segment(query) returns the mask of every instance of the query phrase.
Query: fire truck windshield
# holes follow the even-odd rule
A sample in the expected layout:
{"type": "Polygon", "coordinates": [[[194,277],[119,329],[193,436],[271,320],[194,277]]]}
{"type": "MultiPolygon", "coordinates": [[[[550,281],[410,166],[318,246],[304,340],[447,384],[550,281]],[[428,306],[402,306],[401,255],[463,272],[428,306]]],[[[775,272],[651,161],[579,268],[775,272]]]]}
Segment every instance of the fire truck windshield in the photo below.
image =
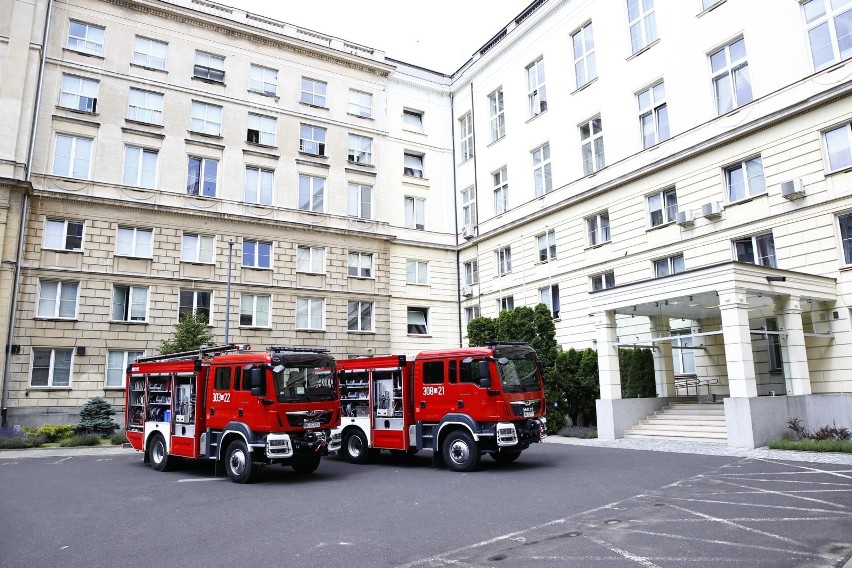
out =
{"type": "Polygon", "coordinates": [[[535,352],[531,350],[526,352],[501,353],[497,360],[497,367],[503,392],[510,393],[539,391],[541,388],[538,377],[538,367],[535,352]]]}
{"type": "Polygon", "coordinates": [[[276,367],[273,371],[277,400],[281,402],[309,402],[335,400],[336,396],[335,380],[333,368],[326,366],[315,366],[308,363],[300,363],[299,366],[276,367]]]}

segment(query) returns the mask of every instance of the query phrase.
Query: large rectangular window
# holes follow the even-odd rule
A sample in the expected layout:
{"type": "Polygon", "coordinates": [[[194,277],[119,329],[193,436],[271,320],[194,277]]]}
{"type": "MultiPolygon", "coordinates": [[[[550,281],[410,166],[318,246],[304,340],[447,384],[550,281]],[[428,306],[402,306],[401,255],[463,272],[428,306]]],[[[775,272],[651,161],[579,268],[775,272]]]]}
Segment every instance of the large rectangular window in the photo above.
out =
{"type": "Polygon", "coordinates": [[[496,256],[497,272],[498,276],[504,276],[512,271],[511,254],[511,246],[507,246],[498,249],[496,252],[496,256]]]}
{"type": "Polygon", "coordinates": [[[509,207],[509,200],[507,174],[507,167],[504,167],[493,173],[492,176],[494,191],[494,212],[496,216],[506,212],[509,207]]]}
{"type": "Polygon", "coordinates": [[[297,272],[321,274],[325,273],[325,248],[301,245],[297,247],[297,272]]]}
{"type": "Polygon", "coordinates": [[[727,189],[728,199],[731,202],[766,193],[766,188],[762,163],[762,158],[760,156],[740,162],[725,169],[725,176],[727,189]]]}
{"type": "Polygon", "coordinates": [[[37,312],[37,318],[52,318],[75,319],[77,315],[77,310],[79,282],[75,281],[53,281],[39,280],[39,298],[37,312]]]}
{"type": "Polygon", "coordinates": [[[120,286],[116,285],[113,289],[111,320],[125,322],[143,322],[147,320],[148,291],[148,286],[120,286]]]}
{"type": "Polygon", "coordinates": [[[579,126],[580,133],[584,175],[589,175],[605,167],[605,161],[604,146],[602,126],[602,119],[598,116],[584,123],[579,126]]]}
{"type": "Polygon", "coordinates": [[[349,101],[348,112],[353,115],[366,118],[372,117],[372,94],[365,92],[350,89],[349,94],[349,101]]]}
{"type": "Polygon", "coordinates": [[[242,266],[248,268],[267,269],[271,268],[272,248],[272,243],[268,242],[252,240],[243,240],[242,266]]]}
{"type": "Polygon", "coordinates": [[[559,287],[555,283],[554,285],[547,286],[539,289],[539,302],[545,304],[550,312],[553,318],[559,318],[560,304],[559,287]]]}
{"type": "Polygon", "coordinates": [[[533,166],[535,195],[540,196],[553,190],[552,181],[549,142],[536,149],[531,152],[533,166]]]}
{"type": "Polygon", "coordinates": [[[301,329],[318,331],[324,329],[325,300],[318,298],[297,298],[296,303],[296,328],[301,329]]]}
{"type": "Polygon", "coordinates": [[[326,107],[326,99],[327,83],[321,81],[303,77],[301,80],[301,89],[300,102],[319,107],[326,107]]]}
{"type": "Polygon", "coordinates": [[[153,230],[145,228],[127,227],[118,226],[115,254],[119,256],[126,256],[140,258],[151,258],[153,250],[152,242],[153,240],[153,230]]]}
{"type": "Polygon", "coordinates": [[[670,334],[672,337],[671,344],[675,375],[691,374],[695,374],[696,371],[694,353],[692,349],[694,345],[690,330],[672,330],[670,334]]]}
{"type": "Polygon", "coordinates": [[[211,304],[212,292],[203,290],[185,290],[181,289],[179,293],[179,307],[178,318],[179,320],[188,314],[193,314],[206,317],[207,322],[211,322],[211,304]]]}
{"type": "Polygon", "coordinates": [[[276,142],[276,132],[277,122],[276,118],[259,114],[249,113],[247,125],[247,142],[269,146],[275,146],[276,142]]]}
{"type": "Polygon", "coordinates": [[[353,277],[370,278],[373,276],[373,253],[350,252],[348,255],[348,275],[353,277]]]}
{"type": "Polygon", "coordinates": [[[125,378],[128,366],[144,355],[144,351],[132,351],[108,350],[106,369],[106,374],[104,386],[108,388],[120,388],[125,386],[125,378]]]}
{"type": "Polygon", "coordinates": [[[67,47],[72,50],[99,56],[103,55],[104,47],[105,28],[100,26],[83,22],[71,20],[69,27],[69,31],[67,41],[67,47]]]}
{"type": "Polygon", "coordinates": [[[348,216],[363,219],[372,219],[372,197],[373,189],[371,186],[354,183],[349,183],[348,188],[348,216]]]}
{"type": "Polygon", "coordinates": [[[404,108],[402,117],[403,121],[403,129],[406,130],[420,133],[424,133],[423,112],[421,111],[405,109],[404,108]]]}
{"type": "Polygon", "coordinates": [[[373,302],[349,301],[347,313],[347,329],[350,331],[359,331],[366,332],[373,331],[373,302]]]}
{"type": "Polygon", "coordinates": [[[852,213],[847,213],[838,217],[839,228],[843,253],[843,263],[846,265],[852,265],[852,213]]]}
{"type": "Polygon", "coordinates": [[[545,73],[543,59],[542,57],[526,68],[528,83],[528,93],[529,115],[531,117],[535,116],[547,110],[547,97],[545,81],[545,73]]]}
{"type": "Polygon", "coordinates": [[[318,156],[325,156],[326,134],[326,129],[307,124],[300,124],[300,152],[318,156]]]}
{"type": "Polygon", "coordinates": [[[64,74],[62,78],[62,82],[59,102],[59,106],[80,111],[94,113],[97,109],[97,102],[99,87],[99,81],[77,76],[64,74]]]}
{"type": "Polygon", "coordinates": [[[627,0],[627,4],[630,32],[632,52],[636,53],[653,42],[658,39],[653,0],[627,0]]]}
{"type": "Polygon", "coordinates": [[[506,311],[514,309],[514,300],[513,296],[508,296],[504,297],[498,298],[497,302],[498,312],[506,311]]]}
{"type": "Polygon", "coordinates": [[[134,36],[133,61],[134,64],[153,69],[165,70],[166,66],[167,44],[163,42],[140,36],[134,36]]]}
{"type": "Polygon", "coordinates": [[[474,154],[472,113],[467,113],[459,119],[461,161],[463,162],[472,158],[474,154]]]}
{"type": "Polygon", "coordinates": [[[556,245],[555,230],[548,230],[545,234],[539,235],[536,238],[538,253],[539,262],[546,262],[556,259],[556,245]]]}
{"type": "Polygon", "coordinates": [[[404,155],[404,169],[403,174],[410,177],[423,178],[424,174],[423,155],[406,152],[404,155]]]}
{"type": "Polygon", "coordinates": [[[410,335],[426,335],[429,333],[428,320],[428,308],[410,307],[407,310],[407,333],[410,335]]]}
{"type": "Polygon", "coordinates": [[[744,39],[741,38],[713,52],[709,55],[717,113],[721,115],[752,101],[752,92],[744,39]]]}
{"type": "Polygon", "coordinates": [[[471,230],[476,226],[476,212],[474,187],[472,186],[461,191],[462,219],[462,226],[471,230]]]}
{"type": "Polygon", "coordinates": [[[271,96],[275,96],[277,92],[278,76],[278,70],[252,64],[250,67],[249,90],[271,96]]]}
{"type": "Polygon", "coordinates": [[[808,36],[814,69],[818,71],[835,63],[849,58],[852,54],[852,0],[808,0],[802,3],[808,31],[808,36]]]}
{"type": "Polygon", "coordinates": [[[405,227],[407,228],[419,230],[425,230],[425,199],[410,197],[404,197],[405,217],[405,227]]]}
{"type": "Polygon", "coordinates": [[[55,148],[53,170],[53,175],[83,179],[89,179],[90,175],[91,152],[93,140],[76,136],[61,134],[57,134],[55,148]]]}
{"type": "Polygon", "coordinates": [[[82,251],[83,235],[84,223],[80,221],[76,221],[59,219],[47,219],[46,221],[43,245],[44,249],[72,251],[82,251]]]}
{"type": "Polygon", "coordinates": [[[424,285],[428,284],[428,262],[416,260],[407,260],[407,284],[415,284],[424,285]]]}
{"type": "Polygon", "coordinates": [[[611,238],[610,231],[610,224],[608,212],[604,211],[586,219],[588,242],[589,247],[609,242],[611,238]]]}
{"type": "Polygon", "coordinates": [[[742,262],[750,263],[773,268],[777,267],[774,240],[772,233],[764,233],[766,234],[757,235],[736,240],[733,241],[736,260],[742,262]]]}
{"type": "Polygon", "coordinates": [[[125,146],[124,166],[123,175],[123,184],[136,187],[151,188],[156,188],[156,183],[158,160],[158,151],[154,150],[131,146],[125,146]]]}
{"type": "Polygon", "coordinates": [[[677,200],[675,188],[670,188],[647,196],[647,204],[649,216],[649,223],[651,227],[656,227],[676,220],[677,208],[677,200]]]}
{"type": "Polygon", "coordinates": [[[492,142],[497,140],[505,136],[505,124],[504,97],[502,88],[500,88],[489,95],[490,129],[492,142]]]}
{"type": "Polygon", "coordinates": [[[653,261],[654,277],[661,277],[682,272],[685,270],[684,258],[682,254],[671,256],[653,261]]]}
{"type": "Polygon", "coordinates": [[[348,141],[348,160],[355,163],[367,165],[372,165],[372,145],[373,139],[368,137],[351,134],[349,134],[348,141]]]}
{"type": "Polygon", "coordinates": [[[219,82],[224,82],[225,70],[224,61],[224,57],[200,51],[196,51],[193,73],[194,77],[210,81],[219,82]]]}
{"type": "Polygon", "coordinates": [[[271,300],[271,296],[267,295],[246,294],[242,294],[240,306],[240,326],[251,327],[270,327],[271,300]]]}
{"type": "Polygon", "coordinates": [[[128,110],[127,119],[140,122],[159,125],[162,124],[163,114],[164,95],[160,93],[138,89],[131,88],[129,93],[128,110]]]}
{"type": "Polygon", "coordinates": [[[192,101],[191,108],[191,118],[189,130],[193,132],[215,136],[221,136],[222,112],[222,106],[196,101],[192,101]]]}
{"type": "Polygon", "coordinates": [[[188,158],[187,195],[210,197],[216,197],[218,178],[218,167],[219,163],[216,159],[196,157],[191,156],[188,158]]]}
{"type": "Polygon", "coordinates": [[[30,387],[69,387],[71,383],[71,374],[73,358],[73,349],[67,348],[32,348],[32,364],[30,382],[30,387]]]}
{"type": "Polygon", "coordinates": [[[214,260],[215,244],[215,237],[211,235],[204,235],[189,233],[184,233],[182,237],[182,252],[181,261],[186,262],[212,264],[214,260]]]}
{"type": "Polygon", "coordinates": [[[245,189],[245,203],[264,205],[272,205],[272,200],[274,171],[258,167],[246,166],[245,189]]]}
{"type": "Polygon", "coordinates": [[[640,114],[639,118],[641,134],[644,148],[648,148],[668,139],[670,135],[664,83],[663,81],[638,93],[637,100],[640,114]]]}
{"type": "Polygon", "coordinates": [[[591,282],[592,290],[595,291],[614,287],[614,272],[611,271],[600,274],[594,275],[590,278],[591,282]]]}
{"type": "Polygon", "coordinates": [[[572,40],[574,64],[576,87],[578,89],[597,77],[595,52],[592,23],[590,22],[584,26],[572,35],[572,40]]]}
{"type": "Polygon", "coordinates": [[[306,175],[299,175],[299,185],[298,208],[303,211],[308,211],[318,213],[324,212],[324,201],[325,179],[306,175]]]}
{"type": "Polygon", "coordinates": [[[476,260],[466,261],[463,265],[464,279],[464,285],[471,286],[479,283],[479,278],[478,261],[476,260]]]}
{"type": "Polygon", "coordinates": [[[828,170],[831,172],[838,171],[852,166],[852,124],[846,124],[823,133],[828,161],[828,170]]]}

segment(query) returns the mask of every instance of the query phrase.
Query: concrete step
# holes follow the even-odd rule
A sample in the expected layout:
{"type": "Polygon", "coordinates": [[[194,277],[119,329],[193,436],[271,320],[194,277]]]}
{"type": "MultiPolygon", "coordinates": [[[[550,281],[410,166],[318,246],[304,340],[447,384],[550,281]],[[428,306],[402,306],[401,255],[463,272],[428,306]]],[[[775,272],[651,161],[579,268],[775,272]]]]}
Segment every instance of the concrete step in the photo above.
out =
{"type": "Polygon", "coordinates": [[[718,444],[723,444],[727,442],[727,438],[698,438],[679,436],[660,436],[637,434],[629,433],[625,433],[624,437],[627,438],[639,439],[658,440],[663,439],[690,442],[696,442],[718,444]]]}
{"type": "Polygon", "coordinates": [[[649,417],[649,419],[669,420],[682,420],[687,421],[691,420],[713,422],[725,422],[725,415],[702,415],[680,414],[674,414],[657,412],[649,417]]]}
{"type": "Polygon", "coordinates": [[[625,434],[643,435],[659,437],[677,437],[682,436],[698,438],[727,438],[726,432],[708,431],[689,431],[658,429],[652,429],[637,427],[626,430],[625,434]]]}
{"type": "Polygon", "coordinates": [[[668,422],[664,423],[646,422],[633,427],[633,429],[645,431],[649,431],[682,432],[712,432],[726,434],[726,425],[709,425],[690,423],[674,423],[668,422]]]}
{"type": "Polygon", "coordinates": [[[659,413],[673,414],[703,415],[724,416],[724,409],[719,409],[711,408],[707,409],[703,408],[664,408],[656,412],[659,413]]]}

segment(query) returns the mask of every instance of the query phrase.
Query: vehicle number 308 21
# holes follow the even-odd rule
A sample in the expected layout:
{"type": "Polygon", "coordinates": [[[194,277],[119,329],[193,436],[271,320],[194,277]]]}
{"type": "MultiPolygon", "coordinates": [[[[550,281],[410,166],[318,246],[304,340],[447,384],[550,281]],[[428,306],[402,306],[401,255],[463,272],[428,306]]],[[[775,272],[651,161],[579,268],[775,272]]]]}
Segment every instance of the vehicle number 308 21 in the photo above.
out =
{"type": "Polygon", "coordinates": [[[433,396],[435,395],[440,396],[444,395],[445,391],[445,386],[423,386],[423,396],[433,396]]]}

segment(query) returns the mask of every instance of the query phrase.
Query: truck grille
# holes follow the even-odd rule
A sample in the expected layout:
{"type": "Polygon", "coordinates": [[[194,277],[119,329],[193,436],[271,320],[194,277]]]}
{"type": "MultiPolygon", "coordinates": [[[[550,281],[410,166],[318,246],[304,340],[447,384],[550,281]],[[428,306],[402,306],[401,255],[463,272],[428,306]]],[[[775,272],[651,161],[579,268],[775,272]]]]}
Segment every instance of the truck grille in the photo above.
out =
{"type": "Polygon", "coordinates": [[[330,422],[333,416],[333,410],[307,410],[301,411],[287,412],[287,417],[288,423],[291,427],[300,428],[308,427],[313,428],[327,426],[330,422]],[[318,426],[312,425],[313,424],[318,424],[318,426]]]}
{"type": "Polygon", "coordinates": [[[520,417],[526,417],[537,416],[541,414],[541,399],[534,399],[536,400],[516,401],[511,402],[513,416],[520,417]]]}

